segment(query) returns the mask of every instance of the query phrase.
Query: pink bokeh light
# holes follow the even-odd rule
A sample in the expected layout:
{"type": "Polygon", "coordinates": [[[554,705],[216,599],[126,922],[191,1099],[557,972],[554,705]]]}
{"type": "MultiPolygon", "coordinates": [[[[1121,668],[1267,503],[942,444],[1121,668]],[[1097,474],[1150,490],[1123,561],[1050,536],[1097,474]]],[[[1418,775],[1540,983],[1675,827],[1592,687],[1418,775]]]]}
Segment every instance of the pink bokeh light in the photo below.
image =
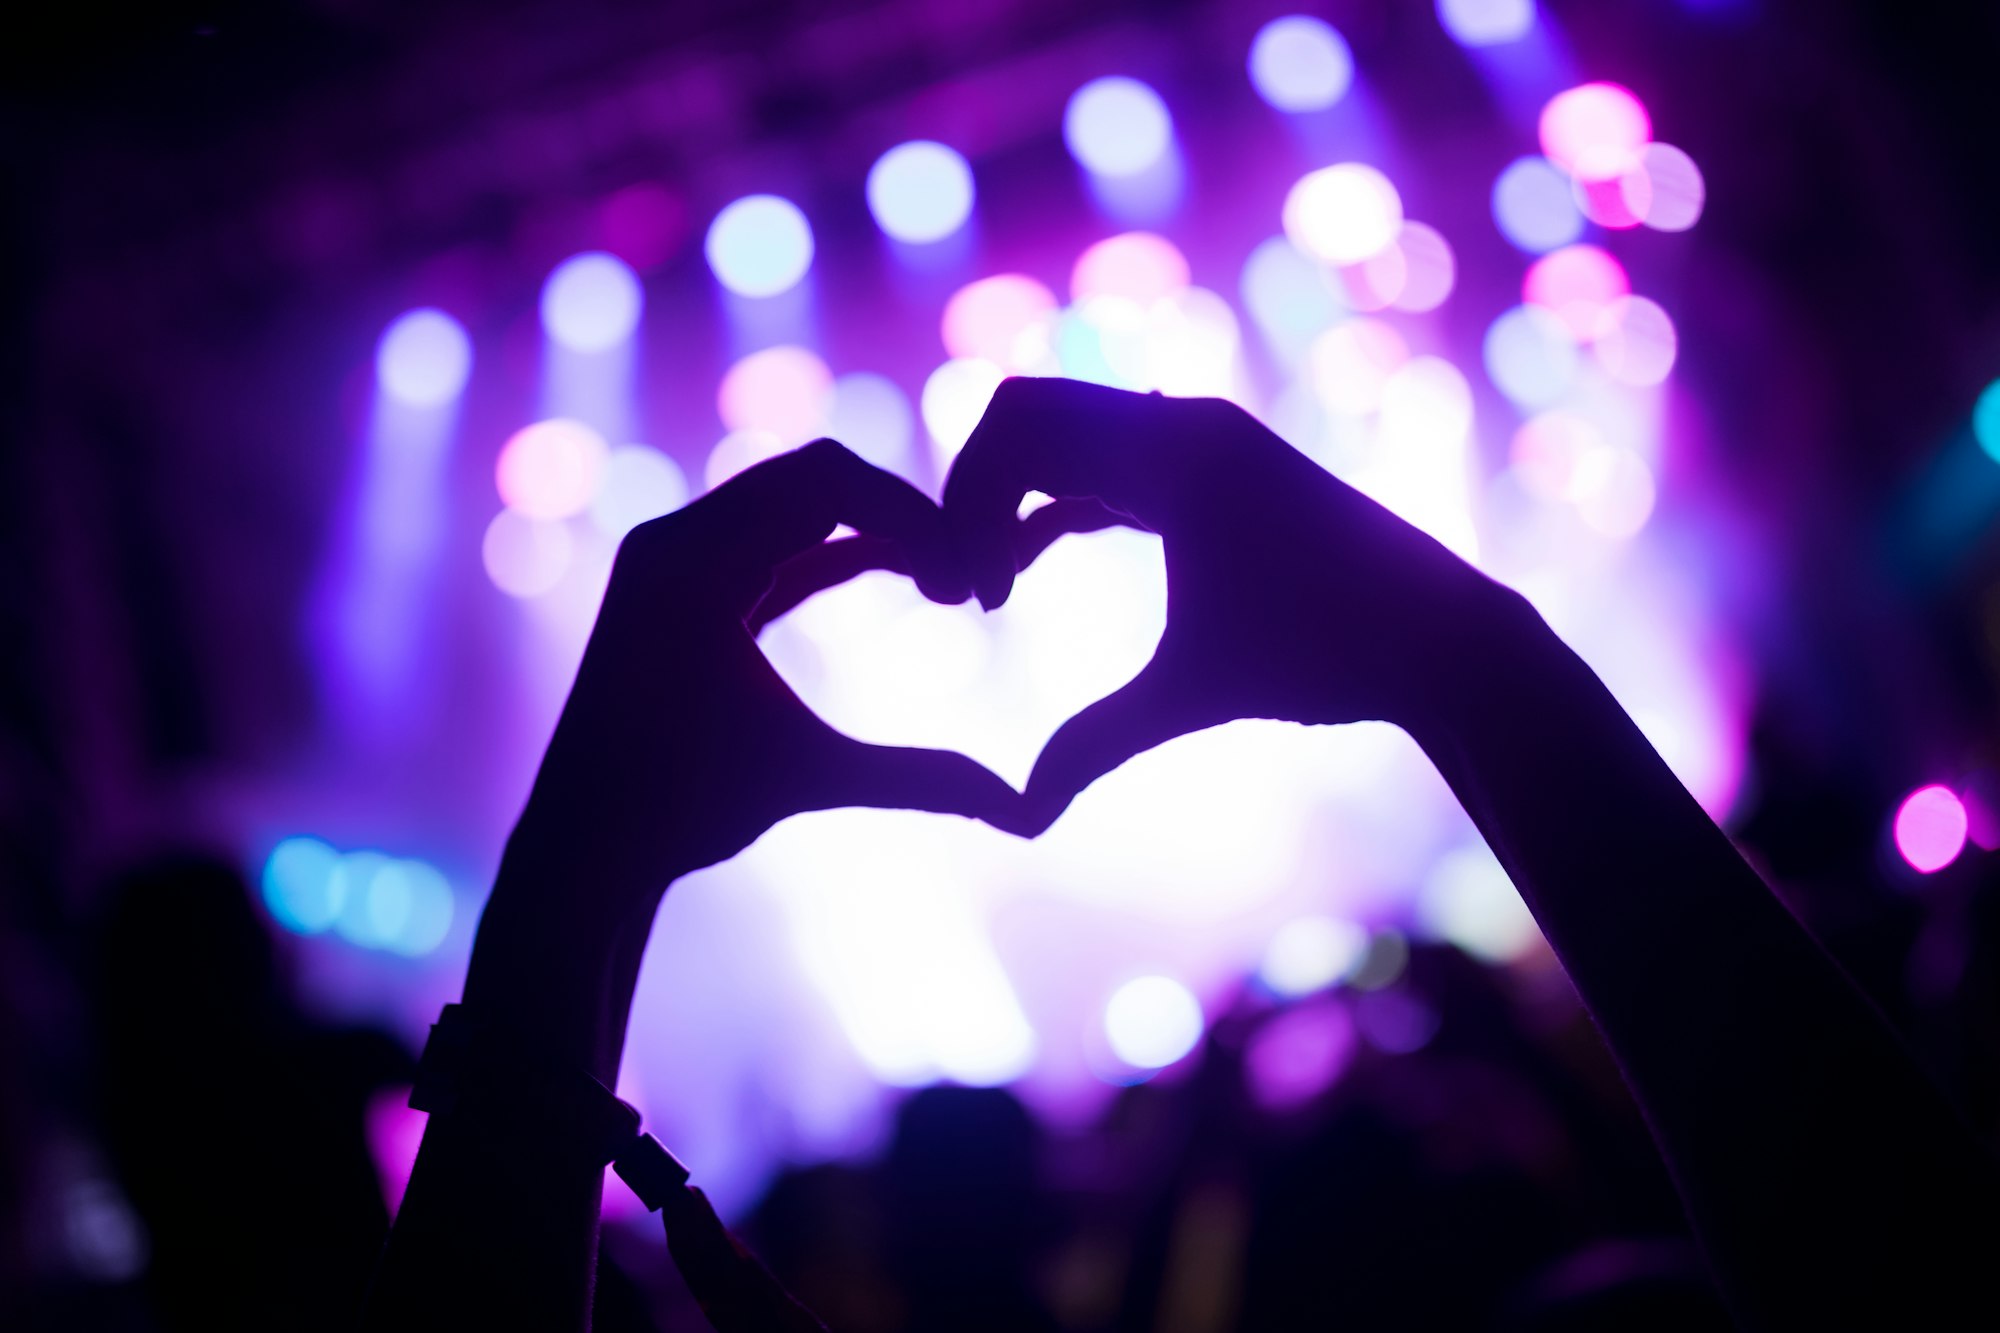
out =
{"type": "Polygon", "coordinates": [[[1042,283],[1021,274],[999,274],[970,283],[956,291],[944,308],[941,331],[943,345],[953,358],[979,357],[1010,371],[1025,371],[1047,354],[1059,304],[1054,294],[1042,283]]]}
{"type": "Polygon", "coordinates": [[[609,450],[600,434],[579,421],[556,418],[530,424],[511,436],[502,447],[496,463],[496,487],[506,506],[530,519],[552,520],[566,518],[583,511],[595,494],[609,450]]]}
{"type": "Polygon", "coordinates": [[[1077,304],[1101,296],[1121,297],[1146,306],[1187,287],[1191,280],[1189,264],[1179,248],[1165,238],[1149,232],[1128,232],[1097,242],[1080,254],[1071,276],[1071,297],[1077,304]]]}
{"type": "Polygon", "coordinates": [[[1544,107],[1539,124],[1539,139],[1545,155],[1581,180],[1614,180],[1630,167],[1639,151],[1651,140],[1651,119],[1643,103],[1628,89],[1611,82],[1593,82],[1558,93],[1544,107]]]}
{"type": "Polygon", "coordinates": [[[1897,849],[1908,864],[1921,873],[1931,874],[1951,864],[1963,850],[1967,839],[1968,821],[1966,808],[1956,793],[1946,786],[1933,784],[1918,789],[1906,797],[1896,812],[1893,829],[1897,849]]]}
{"type": "Polygon", "coordinates": [[[788,445],[801,444],[823,432],[832,405],[833,375],[823,360],[809,349],[788,344],[760,350],[737,361],[725,374],[718,390],[717,411],[728,430],[766,432],[788,445]]]}
{"type": "Polygon", "coordinates": [[[1630,294],[1630,280],[1618,260],[1597,246],[1571,245],[1543,257],[1529,268],[1523,282],[1523,302],[1549,310],[1580,343],[1597,336],[1613,304],[1630,294]]]}

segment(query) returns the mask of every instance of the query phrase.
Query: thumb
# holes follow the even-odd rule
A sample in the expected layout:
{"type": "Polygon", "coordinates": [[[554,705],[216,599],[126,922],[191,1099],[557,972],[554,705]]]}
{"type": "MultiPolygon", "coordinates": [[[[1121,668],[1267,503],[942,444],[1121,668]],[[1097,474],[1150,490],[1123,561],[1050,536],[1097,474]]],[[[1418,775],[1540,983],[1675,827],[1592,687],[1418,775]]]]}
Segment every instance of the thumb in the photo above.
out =
{"type": "Polygon", "coordinates": [[[1038,757],[1025,790],[1025,805],[1035,834],[1053,824],[1082,790],[1133,757],[1178,736],[1219,723],[1225,719],[1199,716],[1156,657],[1138,676],[1124,686],[1080,711],[1057,730],[1038,757]]]}
{"type": "Polygon", "coordinates": [[[840,737],[842,753],[828,771],[838,774],[837,785],[822,794],[824,801],[810,808],[862,807],[920,810],[976,818],[1008,833],[1031,837],[1030,825],[1021,794],[978,762],[954,751],[877,745],[840,737]]]}

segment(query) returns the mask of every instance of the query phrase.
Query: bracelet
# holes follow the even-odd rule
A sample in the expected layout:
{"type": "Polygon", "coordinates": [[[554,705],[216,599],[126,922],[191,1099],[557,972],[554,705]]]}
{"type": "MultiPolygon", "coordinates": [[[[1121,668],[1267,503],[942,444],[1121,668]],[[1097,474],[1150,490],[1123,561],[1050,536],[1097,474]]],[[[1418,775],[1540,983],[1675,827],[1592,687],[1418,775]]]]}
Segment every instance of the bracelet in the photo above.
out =
{"type": "Polygon", "coordinates": [[[419,1063],[409,1102],[410,1108],[434,1115],[449,1115],[467,1103],[502,1105],[521,1118],[582,1147],[595,1168],[610,1165],[651,1211],[658,1211],[689,1178],[689,1170],[654,1136],[641,1130],[641,1113],[585,1070],[537,1057],[500,1038],[455,1004],[447,1004],[432,1027],[419,1063]]]}

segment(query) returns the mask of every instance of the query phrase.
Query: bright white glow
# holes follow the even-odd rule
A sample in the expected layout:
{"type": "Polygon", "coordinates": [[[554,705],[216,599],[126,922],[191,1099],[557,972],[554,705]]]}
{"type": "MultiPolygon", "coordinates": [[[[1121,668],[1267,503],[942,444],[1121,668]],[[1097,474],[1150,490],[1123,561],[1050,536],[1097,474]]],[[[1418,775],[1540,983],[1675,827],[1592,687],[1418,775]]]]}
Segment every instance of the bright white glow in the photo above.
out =
{"type": "Polygon", "coordinates": [[[948,146],[931,141],[918,140],[898,145],[884,153],[870,169],[866,183],[866,198],[876,222],[887,235],[904,242],[925,243],[939,240],[957,231],[969,218],[974,200],[973,175],[964,157],[948,146]]]}
{"type": "Polygon", "coordinates": [[[910,469],[914,418],[908,398],[892,380],[870,372],[856,372],[838,377],[833,384],[832,403],[827,426],[828,434],[874,465],[906,476],[910,469]]]}
{"type": "Polygon", "coordinates": [[[980,358],[955,358],[938,367],[926,380],[920,399],[920,413],[935,445],[939,464],[948,464],[963,447],[1005,375],[1001,367],[980,358]]]}
{"type": "Polygon", "coordinates": [[[734,201],[719,212],[709,227],[705,242],[705,256],[718,281],[731,292],[750,297],[770,297],[790,290],[808,273],[814,256],[814,237],[805,215],[791,201],[775,195],[751,195],[734,201]]]}
{"type": "Polygon", "coordinates": [[[551,272],[541,291],[541,318],[547,337],[578,352],[604,351],[628,339],[637,326],[643,307],[643,295],[637,275],[623,260],[604,252],[588,252],[566,259],[551,272]]]}
{"type": "Polygon", "coordinates": [[[1392,326],[1377,320],[1357,317],[1336,325],[1314,340],[1308,352],[1311,379],[1322,403],[1329,412],[1347,416],[1362,416],[1379,409],[1388,379],[1408,358],[1407,344],[1392,326]]]}
{"type": "Polygon", "coordinates": [[[1269,21],[1255,36],[1248,59],[1251,82],[1267,103],[1284,112],[1318,111],[1335,105],[1348,91],[1354,74],[1351,51],[1339,32],[1321,19],[1295,14],[1269,21]]]}
{"type": "Polygon", "coordinates": [[[1477,533],[1471,511],[1465,446],[1472,422],[1471,389],[1455,366],[1440,357],[1415,357],[1392,372],[1381,389],[1379,446],[1366,461],[1349,471],[1346,478],[1358,489],[1469,561],[1478,557],[1477,533]]]}
{"type": "Polygon", "coordinates": [[[1437,0],[1437,15],[1449,34],[1462,45],[1473,47],[1503,44],[1521,39],[1534,27],[1536,16],[1535,0],[1437,0]]]}
{"type": "Polygon", "coordinates": [[[1071,274],[1071,299],[1079,305],[1099,297],[1124,298],[1145,307],[1186,287],[1191,279],[1188,261],[1172,241],[1151,232],[1127,232],[1093,243],[1078,257],[1071,274]]]}
{"type": "Polygon", "coordinates": [[[997,274],[960,287],[945,304],[940,335],[947,353],[954,358],[980,357],[1013,372],[1027,371],[1049,357],[1059,305],[1054,294],[1041,282],[1020,274],[997,274]]]}
{"type": "Polygon", "coordinates": [[[725,374],[718,391],[717,413],[729,431],[762,431],[776,436],[790,445],[800,445],[823,434],[831,405],[833,376],[823,360],[809,348],[785,345],[755,351],[736,362],[725,374]]]}
{"type": "Polygon", "coordinates": [[[792,447],[779,437],[767,431],[744,430],[730,432],[712,449],[704,466],[704,485],[711,491],[745,469],[786,452],[792,447]]]}
{"type": "Polygon", "coordinates": [[[1548,158],[1574,175],[1590,180],[1613,180],[1631,166],[1651,136],[1651,122],[1646,108],[1630,90],[1611,82],[1595,82],[1574,87],[1554,95],[1544,107],[1538,126],[1541,147],[1548,158]]]}
{"type": "Polygon", "coordinates": [[[1535,950],[1541,939],[1539,928],[1503,868],[1483,844],[1458,849],[1439,858],[1421,888],[1417,902],[1417,917],[1428,934],[1449,942],[1490,963],[1509,963],[1535,950]]]}
{"type": "Polygon", "coordinates": [[[614,448],[606,461],[602,485],[589,505],[590,518],[600,531],[617,540],[637,525],[679,509],[689,497],[687,477],[675,461],[659,451],[638,443],[614,448]]]}
{"type": "Polygon", "coordinates": [[[1557,316],[1542,307],[1523,305],[1504,312],[1489,329],[1483,344],[1483,358],[1490,380],[1515,403],[1524,407],[1545,407],[1561,397],[1575,377],[1579,352],[1567,328],[1557,316]]]}
{"type": "Polygon", "coordinates": [[[1325,262],[1344,265],[1360,263],[1393,243],[1403,222],[1402,201],[1394,186],[1381,171],[1361,163],[1346,163],[1313,171],[1294,184],[1283,205],[1284,232],[1303,250],[1325,262]]]}
{"type": "Polygon", "coordinates": [[[1606,446],[1587,453],[1578,461],[1572,487],[1578,512],[1588,527],[1604,536],[1623,540],[1636,534],[1650,518],[1656,500],[1655,483],[1650,469],[1634,452],[1614,446],[1606,446]]]}
{"type": "Polygon", "coordinates": [[[574,556],[574,544],[567,527],[560,523],[529,518],[512,509],[504,509],[489,523],[482,541],[482,562],[490,580],[500,591],[517,598],[535,598],[552,590],[569,570],[574,556]]]}
{"type": "Polygon", "coordinates": [[[1341,310],[1342,303],[1327,279],[1327,270],[1305,254],[1286,237],[1270,237],[1255,247],[1246,261],[1241,281],[1243,303],[1269,340],[1280,350],[1293,355],[1309,338],[1326,328],[1341,310]]]}
{"type": "Polygon", "coordinates": [[[1571,182],[1561,169],[1544,157],[1530,156],[1516,159],[1497,178],[1490,203],[1497,227],[1510,242],[1528,253],[1540,254],[1574,243],[1582,234],[1584,219],[1573,196],[1571,182]]]}
{"type": "Polygon", "coordinates": [[[378,343],[376,361],[378,383],[389,397],[416,406],[435,406],[451,401],[461,393],[470,373],[472,354],[471,342],[461,325],[448,314],[433,308],[421,308],[401,314],[384,331],[378,343]]]}
{"type": "Polygon", "coordinates": [[[1123,76],[1110,76],[1090,81],[1073,94],[1065,109],[1063,128],[1065,142],[1076,161],[1094,174],[1110,176],[1129,176],[1141,174],[1161,160],[1171,147],[1173,128],[1170,113],[1158,94],[1143,82],[1123,76]]]}
{"type": "Polygon", "coordinates": [[[1155,303],[1147,313],[1144,388],[1177,396],[1206,397],[1233,397],[1238,385],[1237,354],[1240,337],[1234,313],[1223,298],[1207,289],[1190,287],[1155,303]]]}
{"type": "Polygon", "coordinates": [[[1188,988],[1171,978],[1156,975],[1137,978],[1122,985],[1112,996],[1104,1012],[1104,1032],[1116,1056],[1134,1068],[1153,1069],[1171,1065],[1189,1054],[1200,1041],[1205,1025],[1200,1003],[1188,988]]]}
{"type": "Polygon", "coordinates": [[[1420,313],[1435,309],[1449,297],[1456,280],[1456,261],[1450,245],[1436,229],[1419,222],[1405,222],[1393,247],[1404,262],[1405,274],[1401,289],[1390,303],[1396,309],[1420,313]]]}
{"type": "Polygon", "coordinates": [[[1298,997],[1334,984],[1359,960],[1369,944],[1366,930],[1352,922],[1331,917],[1319,916],[1294,919],[1274,933],[1259,969],[1259,976],[1271,990],[1281,995],[1298,997]]]}

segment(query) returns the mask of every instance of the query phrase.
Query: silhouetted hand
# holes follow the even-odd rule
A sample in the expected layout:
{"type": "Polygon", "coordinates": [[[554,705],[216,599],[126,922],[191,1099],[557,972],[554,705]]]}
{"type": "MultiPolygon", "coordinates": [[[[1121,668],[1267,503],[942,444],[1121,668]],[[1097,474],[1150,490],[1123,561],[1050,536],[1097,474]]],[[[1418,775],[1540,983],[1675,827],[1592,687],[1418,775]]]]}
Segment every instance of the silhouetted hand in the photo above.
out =
{"type": "Polygon", "coordinates": [[[907,808],[963,815],[1015,830],[1023,825],[1020,796],[988,770],[958,753],[865,744],[834,731],[797,698],[762,654],[749,628],[787,558],[814,551],[842,523],[889,547],[925,593],[938,601],[962,601],[969,591],[937,506],[907,483],[866,463],[834,441],[822,440],[748,470],[684,509],[635,528],[620,548],[596,626],[509,850],[502,888],[524,867],[560,866],[572,882],[580,854],[589,863],[589,890],[569,882],[570,912],[611,912],[614,927],[640,908],[648,914],[671,879],[735,855],[771,826],[794,813],[845,806],[907,808]]]}
{"type": "Polygon", "coordinates": [[[1321,724],[1379,718],[1406,724],[1431,704],[1441,676],[1470,640],[1466,625],[1510,595],[1426,535],[1334,478],[1233,404],[1219,400],[1170,399],[1053,378],[1004,381],[949,474],[942,508],[968,558],[976,592],[988,610],[1005,602],[1018,564],[1013,551],[1017,506],[1030,489],[1061,497],[1093,497],[1163,536],[1168,588],[1168,620],[1153,660],[1125,687],[1081,712],[1056,732],[1034,768],[1026,793],[1038,827],[1056,818],[1080,789],[1141,751],[1185,733],[1246,716],[1321,724]]]}

